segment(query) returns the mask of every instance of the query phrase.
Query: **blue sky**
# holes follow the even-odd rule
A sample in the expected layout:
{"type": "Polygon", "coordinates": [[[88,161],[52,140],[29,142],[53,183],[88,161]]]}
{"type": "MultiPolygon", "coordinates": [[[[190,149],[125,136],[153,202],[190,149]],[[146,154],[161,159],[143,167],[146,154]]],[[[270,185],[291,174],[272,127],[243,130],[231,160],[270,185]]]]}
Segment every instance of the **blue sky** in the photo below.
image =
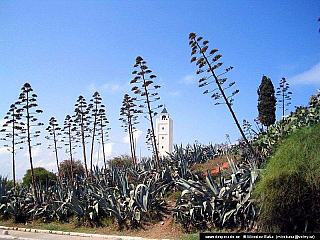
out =
{"type": "MultiPolygon", "coordinates": [[[[38,118],[47,125],[50,117],[54,115],[62,126],[66,114],[72,114],[78,96],[82,95],[89,101],[94,91],[98,91],[102,96],[110,123],[110,141],[107,147],[109,158],[124,153],[129,153],[129,146],[126,142],[125,134],[118,119],[123,95],[130,92],[133,66],[138,55],[142,56],[157,76],[157,81],[162,87],[159,91],[162,104],[166,104],[167,109],[174,122],[174,143],[186,145],[197,140],[203,144],[224,142],[227,132],[234,142],[240,135],[225,105],[215,106],[209,96],[202,94],[203,90],[197,87],[196,66],[190,63],[190,48],[188,44],[188,33],[194,32],[210,41],[210,48],[219,48],[225,67],[232,65],[234,69],[226,75],[230,81],[236,81],[235,87],[241,91],[235,98],[234,109],[239,120],[247,119],[252,122],[257,116],[257,90],[263,74],[271,78],[276,88],[282,76],[287,78],[293,92],[291,110],[298,105],[307,105],[308,99],[320,86],[320,24],[317,20],[320,15],[320,1],[291,0],[275,1],[78,1],[0,1],[0,21],[1,25],[0,44],[0,120],[4,117],[11,103],[17,100],[22,85],[28,81],[38,95],[38,104],[45,112],[38,118]]],[[[36,166],[43,166],[50,170],[55,170],[54,156],[46,148],[48,143],[43,137],[47,134],[43,128],[41,138],[42,146],[34,149],[36,166]]],[[[1,174],[11,176],[11,157],[0,144],[0,156],[1,174]]],[[[142,156],[150,154],[145,145],[145,136],[148,122],[140,116],[138,147],[142,149],[142,156]]],[[[20,179],[30,165],[23,149],[18,155],[17,174],[20,179]]],[[[65,153],[61,152],[61,159],[68,157],[65,153]]],[[[277,113],[280,119],[280,108],[277,113]]]]}

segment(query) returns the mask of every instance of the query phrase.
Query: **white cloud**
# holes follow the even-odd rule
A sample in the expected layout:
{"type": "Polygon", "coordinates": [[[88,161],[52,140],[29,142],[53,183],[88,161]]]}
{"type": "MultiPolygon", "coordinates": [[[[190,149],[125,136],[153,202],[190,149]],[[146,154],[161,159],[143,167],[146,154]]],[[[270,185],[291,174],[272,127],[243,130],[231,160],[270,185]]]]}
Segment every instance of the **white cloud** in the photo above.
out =
{"type": "Polygon", "coordinates": [[[48,170],[49,171],[53,170],[54,168],[56,171],[56,163],[55,161],[45,162],[47,161],[43,159],[38,161],[33,165],[36,167],[42,167],[48,170]]]}
{"type": "Polygon", "coordinates": [[[296,70],[298,67],[298,65],[296,64],[282,64],[284,65],[280,65],[278,68],[281,70],[288,72],[296,70]]]}
{"type": "Polygon", "coordinates": [[[198,79],[197,80],[197,75],[193,74],[189,75],[187,75],[182,78],[179,82],[179,83],[183,84],[188,85],[196,83],[198,79]]]}
{"type": "Polygon", "coordinates": [[[112,92],[116,92],[124,90],[124,87],[122,85],[111,83],[107,83],[103,85],[102,88],[103,90],[107,90],[112,92]]]}
{"type": "MultiPolygon", "coordinates": [[[[114,143],[108,143],[104,144],[104,147],[106,158],[109,157],[113,154],[113,147],[114,143]]],[[[92,156],[96,159],[99,159],[99,163],[98,164],[103,161],[103,153],[102,146],[100,146],[99,150],[95,152],[94,156],[92,156]]]]}
{"type": "MultiPolygon", "coordinates": [[[[40,154],[40,147],[36,147],[32,148],[32,157],[38,157],[40,154]]],[[[24,156],[28,157],[29,156],[29,152],[27,150],[24,154],[24,156]]]]}
{"type": "Polygon", "coordinates": [[[4,130],[8,131],[10,130],[10,126],[13,124],[9,124],[7,127],[3,127],[3,125],[8,121],[4,119],[3,119],[1,120],[0,121],[0,129],[6,129],[4,130]]]}
{"type": "Polygon", "coordinates": [[[292,77],[288,79],[287,80],[289,84],[320,84],[320,62],[317,64],[309,70],[297,75],[292,77]]]}
{"type": "Polygon", "coordinates": [[[87,90],[91,93],[93,93],[97,91],[101,91],[116,92],[120,92],[125,90],[125,86],[123,85],[112,83],[107,83],[103,85],[97,86],[93,83],[91,83],[87,88],[87,90]]]}
{"type": "MultiPolygon", "coordinates": [[[[134,138],[136,142],[137,142],[141,135],[142,135],[143,131],[136,129],[138,130],[134,132],[133,135],[134,138]]],[[[129,144],[130,142],[129,136],[127,135],[128,136],[124,137],[122,142],[125,143],[129,144]]]]}
{"type": "Polygon", "coordinates": [[[51,156],[55,156],[55,152],[54,151],[50,151],[48,154],[48,156],[53,157],[51,156]]]}
{"type": "Polygon", "coordinates": [[[3,124],[7,121],[4,119],[0,119],[0,128],[2,128],[3,124]]]}
{"type": "Polygon", "coordinates": [[[35,147],[32,152],[34,158],[35,157],[36,157],[40,155],[40,147],[35,147]]]}
{"type": "Polygon", "coordinates": [[[170,94],[168,95],[175,96],[181,96],[181,91],[173,91],[168,93],[170,94]]]}
{"type": "Polygon", "coordinates": [[[96,87],[94,83],[92,83],[87,87],[88,91],[89,91],[93,94],[95,91],[96,93],[96,87]]]}
{"type": "Polygon", "coordinates": [[[7,149],[9,148],[5,147],[1,147],[0,150],[0,155],[6,155],[11,154],[7,149]]]}

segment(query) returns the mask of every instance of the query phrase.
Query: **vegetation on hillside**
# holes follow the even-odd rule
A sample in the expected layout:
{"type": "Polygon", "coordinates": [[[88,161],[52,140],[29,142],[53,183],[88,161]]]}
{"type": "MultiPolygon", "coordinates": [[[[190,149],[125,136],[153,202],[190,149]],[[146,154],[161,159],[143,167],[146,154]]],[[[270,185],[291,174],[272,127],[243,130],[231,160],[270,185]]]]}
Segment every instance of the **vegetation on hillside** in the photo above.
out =
{"type": "Polygon", "coordinates": [[[318,221],[320,218],[320,193],[319,195],[320,181],[320,124],[310,127],[306,127],[293,133],[280,144],[276,152],[267,165],[261,181],[259,182],[255,191],[256,196],[262,196],[261,203],[262,210],[259,219],[259,226],[263,231],[280,232],[302,232],[320,230],[320,225],[318,221]]]}

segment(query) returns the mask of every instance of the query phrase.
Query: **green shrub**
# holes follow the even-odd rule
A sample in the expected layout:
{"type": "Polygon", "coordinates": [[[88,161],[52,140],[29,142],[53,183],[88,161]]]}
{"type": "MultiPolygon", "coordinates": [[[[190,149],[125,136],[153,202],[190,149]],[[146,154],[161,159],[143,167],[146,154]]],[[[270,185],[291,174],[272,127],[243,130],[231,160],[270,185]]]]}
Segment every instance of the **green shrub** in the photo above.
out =
{"type": "MultiPolygon", "coordinates": [[[[39,181],[41,185],[47,184],[51,185],[56,179],[56,177],[54,173],[47,171],[45,168],[39,167],[35,168],[34,169],[34,174],[36,183],[39,183],[39,181]]],[[[23,178],[23,181],[22,186],[28,186],[32,181],[31,175],[31,171],[29,168],[23,178]]]]}
{"type": "Polygon", "coordinates": [[[122,155],[115,157],[107,162],[110,168],[117,167],[117,168],[126,169],[131,167],[133,162],[131,157],[130,156],[126,154],[122,154],[122,155]]]}
{"type": "MultiPolygon", "coordinates": [[[[65,160],[59,164],[59,173],[62,178],[70,180],[71,178],[71,161],[69,160],[65,160]]],[[[72,161],[72,166],[73,178],[77,177],[75,176],[84,177],[85,173],[85,169],[84,169],[83,165],[80,160],[76,160],[78,161],[72,161]]]]}
{"type": "Polygon", "coordinates": [[[256,198],[260,197],[261,203],[262,211],[259,217],[259,225],[263,231],[278,232],[293,232],[316,231],[320,226],[319,222],[320,216],[320,196],[319,192],[320,188],[320,123],[312,127],[307,127],[293,133],[288,138],[282,142],[268,164],[263,177],[256,187],[254,194],[256,198]]]}

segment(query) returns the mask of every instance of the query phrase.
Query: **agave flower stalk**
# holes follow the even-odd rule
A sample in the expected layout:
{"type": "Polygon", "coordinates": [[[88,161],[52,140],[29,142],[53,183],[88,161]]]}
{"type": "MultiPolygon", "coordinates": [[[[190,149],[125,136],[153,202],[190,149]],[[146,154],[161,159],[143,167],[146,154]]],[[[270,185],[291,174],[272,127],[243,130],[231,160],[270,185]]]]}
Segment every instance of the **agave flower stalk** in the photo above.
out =
{"type": "Polygon", "coordinates": [[[136,157],[136,148],[133,134],[136,130],[135,125],[139,123],[136,121],[138,116],[133,114],[135,114],[139,113],[139,110],[134,109],[137,105],[133,102],[137,99],[131,97],[127,94],[125,94],[124,97],[123,101],[123,105],[120,110],[120,115],[124,117],[119,118],[123,123],[122,127],[124,127],[126,133],[127,131],[129,135],[129,136],[131,155],[134,166],[135,165],[137,164],[136,157]]]}
{"type": "Polygon", "coordinates": [[[156,77],[148,67],[145,60],[141,57],[139,55],[136,59],[136,63],[134,66],[137,70],[133,70],[132,74],[136,75],[133,80],[130,81],[130,84],[137,84],[131,90],[142,98],[135,100],[137,101],[142,101],[142,104],[138,106],[142,109],[141,112],[145,114],[145,118],[150,122],[150,133],[153,145],[154,152],[156,163],[158,169],[160,166],[159,155],[156,142],[155,130],[154,129],[153,119],[157,114],[156,110],[164,105],[160,105],[153,107],[152,103],[160,100],[160,98],[155,90],[162,87],[158,85],[154,85],[154,81],[153,81],[156,77]],[[145,112],[142,110],[146,108],[148,110],[145,112]]]}
{"type": "Polygon", "coordinates": [[[40,131],[32,131],[31,128],[44,125],[43,123],[35,123],[39,120],[35,117],[35,114],[39,114],[43,112],[41,109],[32,110],[38,106],[36,102],[37,95],[36,94],[32,94],[33,90],[30,84],[29,83],[25,83],[22,88],[21,87],[22,92],[19,97],[21,110],[18,111],[22,112],[22,116],[26,118],[26,131],[20,132],[28,134],[26,135],[28,147],[29,158],[32,178],[32,183],[34,196],[34,200],[37,204],[38,202],[38,197],[35,179],[34,172],[33,164],[32,147],[41,145],[41,143],[32,144],[32,139],[40,136],[40,131]]]}
{"type": "Polygon", "coordinates": [[[11,143],[11,145],[7,144],[3,146],[7,148],[8,152],[9,150],[12,154],[12,171],[14,188],[16,188],[15,169],[15,159],[16,151],[19,149],[23,149],[23,147],[16,148],[16,145],[23,143],[24,143],[23,137],[19,135],[19,131],[21,132],[25,131],[23,122],[19,122],[21,119],[22,115],[21,111],[16,107],[21,103],[18,101],[13,104],[11,104],[10,108],[6,115],[4,119],[7,120],[0,131],[6,133],[5,137],[0,139],[1,140],[6,141],[11,143]]]}
{"type": "Polygon", "coordinates": [[[212,93],[211,97],[215,100],[223,99],[225,101],[215,103],[215,105],[222,104],[226,104],[242,137],[253,154],[254,151],[251,145],[245,135],[232,108],[233,100],[234,102],[233,96],[237,94],[239,91],[238,89],[232,92],[231,95],[227,96],[225,91],[233,86],[236,82],[231,82],[228,86],[223,88],[223,84],[227,82],[227,78],[219,78],[234,68],[231,66],[225,70],[225,71],[218,75],[214,71],[223,65],[221,62],[217,62],[223,55],[215,53],[219,51],[216,49],[211,50],[209,54],[206,53],[208,49],[208,45],[209,41],[202,41],[203,37],[197,37],[195,33],[190,33],[189,36],[190,41],[189,44],[192,49],[191,55],[192,55],[191,63],[197,60],[196,64],[199,68],[196,74],[201,74],[206,72],[210,74],[210,76],[203,76],[199,81],[199,87],[207,86],[213,83],[217,84],[217,88],[212,90],[208,90],[204,91],[204,94],[212,93]],[[193,55],[198,54],[198,57],[193,55]],[[212,57],[211,61],[208,60],[212,57]],[[214,80],[210,80],[211,77],[214,80]]]}

